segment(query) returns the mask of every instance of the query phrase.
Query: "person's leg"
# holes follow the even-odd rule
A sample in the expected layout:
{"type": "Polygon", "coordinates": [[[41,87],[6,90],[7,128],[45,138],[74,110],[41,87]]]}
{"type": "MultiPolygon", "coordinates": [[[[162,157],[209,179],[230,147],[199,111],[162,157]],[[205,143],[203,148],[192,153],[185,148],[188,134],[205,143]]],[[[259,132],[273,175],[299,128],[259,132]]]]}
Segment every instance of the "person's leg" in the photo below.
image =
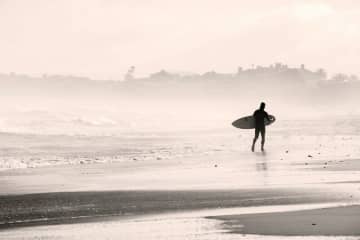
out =
{"type": "Polygon", "coordinates": [[[263,129],[261,129],[261,151],[264,151],[265,135],[265,128],[263,129]]]}
{"type": "Polygon", "coordinates": [[[253,141],[252,148],[251,149],[254,153],[255,144],[258,138],[260,130],[259,132],[259,129],[255,128],[255,135],[253,141]]]}

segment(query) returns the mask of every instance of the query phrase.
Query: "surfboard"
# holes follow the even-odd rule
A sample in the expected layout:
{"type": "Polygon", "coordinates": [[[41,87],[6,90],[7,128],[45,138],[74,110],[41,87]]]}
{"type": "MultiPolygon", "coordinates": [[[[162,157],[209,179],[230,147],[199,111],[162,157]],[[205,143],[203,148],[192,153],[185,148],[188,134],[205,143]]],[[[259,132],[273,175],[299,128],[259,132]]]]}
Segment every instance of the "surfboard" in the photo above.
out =
{"type": "MultiPolygon", "coordinates": [[[[254,116],[245,116],[232,122],[232,125],[237,128],[246,129],[254,129],[255,127],[255,121],[253,117],[254,116]]],[[[269,115],[269,118],[273,121],[268,121],[267,119],[263,120],[265,121],[265,125],[269,125],[275,122],[275,118],[273,115],[269,115]]]]}

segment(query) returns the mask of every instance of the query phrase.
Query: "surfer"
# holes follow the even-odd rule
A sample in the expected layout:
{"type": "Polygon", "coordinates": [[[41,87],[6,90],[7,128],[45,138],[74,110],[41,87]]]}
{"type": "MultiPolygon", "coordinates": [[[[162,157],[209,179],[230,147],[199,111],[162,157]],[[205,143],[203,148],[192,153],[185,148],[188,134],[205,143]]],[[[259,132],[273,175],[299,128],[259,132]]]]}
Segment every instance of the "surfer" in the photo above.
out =
{"type": "Polygon", "coordinates": [[[267,112],[263,110],[265,109],[265,104],[263,101],[260,105],[260,108],[255,111],[253,115],[253,116],[255,120],[255,134],[251,150],[254,152],[255,144],[259,136],[259,132],[261,135],[261,151],[264,151],[265,135],[265,124],[264,120],[267,119],[268,121],[272,121],[271,120],[267,112]]]}

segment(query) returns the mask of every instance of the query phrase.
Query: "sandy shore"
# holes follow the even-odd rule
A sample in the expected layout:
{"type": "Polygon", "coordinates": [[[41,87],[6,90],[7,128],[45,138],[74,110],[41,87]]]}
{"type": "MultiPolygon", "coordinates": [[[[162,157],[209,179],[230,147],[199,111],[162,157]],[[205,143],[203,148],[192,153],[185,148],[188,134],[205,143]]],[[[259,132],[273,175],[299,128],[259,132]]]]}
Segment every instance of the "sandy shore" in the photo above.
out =
{"type": "Polygon", "coordinates": [[[274,189],[221,190],[200,190],[178,191],[107,191],[85,192],[61,192],[0,196],[0,228],[4,228],[20,226],[81,222],[98,220],[113,216],[122,217],[137,216],[147,214],[153,214],[174,211],[179,211],[209,209],[237,207],[296,204],[334,202],[344,200],[342,196],[330,196],[318,190],[308,191],[301,189],[274,189]]]}
{"type": "Polygon", "coordinates": [[[214,168],[214,160],[197,159],[184,162],[164,163],[160,161],[127,163],[77,165],[73,166],[59,166],[5,171],[0,173],[1,188],[0,199],[0,228],[61,223],[67,223],[93,221],[104,221],[106,217],[119,217],[140,216],[146,214],[155,214],[167,212],[238,207],[301,204],[356,201],[360,196],[356,182],[340,183],[345,180],[353,181],[358,179],[357,174],[338,171],[328,171],[322,168],[318,171],[312,165],[305,169],[301,166],[278,160],[270,154],[248,154],[241,161],[237,160],[236,155],[223,153],[210,157],[214,159],[221,159],[221,164],[214,168]]]}
{"type": "MultiPolygon", "coordinates": [[[[359,139],[326,138],[327,145],[323,146],[324,137],[316,137],[304,139],[297,137],[291,138],[279,137],[270,139],[267,153],[251,152],[244,146],[239,150],[239,144],[250,139],[233,138],[227,147],[221,145],[225,140],[221,138],[216,142],[206,145],[214,151],[206,151],[202,154],[176,155],[168,159],[160,158],[137,158],[130,161],[49,166],[0,171],[0,238],[9,239],[37,239],[41,237],[48,239],[82,239],[69,237],[66,233],[73,234],[82,231],[85,236],[93,236],[90,230],[104,227],[96,239],[102,239],[110,233],[119,234],[118,229],[128,224],[134,227],[134,231],[126,231],[121,239],[198,239],[194,234],[201,226],[203,239],[234,239],[227,237],[212,235],[214,231],[243,234],[286,235],[359,235],[357,221],[358,207],[340,207],[329,209],[276,213],[240,214],[224,211],[229,208],[244,208],[256,206],[271,206],[280,205],[337,203],[354,204],[360,200],[359,181],[359,150],[354,150],[359,139]],[[216,216],[210,214],[182,221],[171,217],[173,213],[191,211],[220,209],[216,216]],[[155,216],[142,222],[145,229],[144,236],[135,235],[141,217],[155,216]],[[180,233],[186,225],[188,235],[175,238],[169,237],[175,232],[180,233]],[[157,216],[164,214],[169,216],[160,227],[157,216]],[[165,233],[162,226],[177,228],[165,233]],[[123,219],[138,219],[134,222],[123,223],[123,219]],[[55,234],[47,233],[49,225],[55,234]],[[214,216],[205,220],[204,216],[214,216]],[[161,238],[157,234],[163,234],[161,238]],[[153,234],[152,238],[147,236],[153,234]]],[[[177,143],[171,143],[178,148],[177,143]]]]}
{"type": "Polygon", "coordinates": [[[326,208],[322,209],[308,210],[290,212],[272,213],[234,215],[210,217],[211,218],[219,219],[224,221],[223,227],[232,233],[247,234],[273,235],[302,236],[308,235],[315,236],[319,235],[324,236],[360,236],[360,206],[347,206],[345,207],[326,208]]]}

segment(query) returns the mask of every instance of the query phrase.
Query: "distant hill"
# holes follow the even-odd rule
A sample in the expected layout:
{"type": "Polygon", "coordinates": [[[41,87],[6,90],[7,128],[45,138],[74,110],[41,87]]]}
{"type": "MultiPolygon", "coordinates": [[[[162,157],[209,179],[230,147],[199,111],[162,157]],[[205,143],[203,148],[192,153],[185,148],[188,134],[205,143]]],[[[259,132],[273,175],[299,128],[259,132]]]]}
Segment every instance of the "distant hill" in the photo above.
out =
{"type": "Polygon", "coordinates": [[[286,65],[278,63],[267,67],[258,66],[250,69],[239,68],[236,73],[217,73],[212,71],[201,74],[181,75],[168,72],[163,70],[144,78],[137,78],[133,76],[134,68],[125,75],[127,80],[119,81],[94,80],[84,77],[53,75],[45,75],[39,78],[15,74],[0,74],[0,93],[2,97],[29,97],[74,98],[88,97],[95,99],[102,98],[167,99],[186,99],[191,98],[208,100],[213,99],[245,99],[257,96],[268,96],[280,100],[284,98],[311,101],[336,101],[359,98],[360,82],[356,76],[348,76],[344,74],[338,74],[331,78],[327,78],[327,73],[323,70],[311,71],[302,66],[298,68],[291,68],[286,65]]]}

